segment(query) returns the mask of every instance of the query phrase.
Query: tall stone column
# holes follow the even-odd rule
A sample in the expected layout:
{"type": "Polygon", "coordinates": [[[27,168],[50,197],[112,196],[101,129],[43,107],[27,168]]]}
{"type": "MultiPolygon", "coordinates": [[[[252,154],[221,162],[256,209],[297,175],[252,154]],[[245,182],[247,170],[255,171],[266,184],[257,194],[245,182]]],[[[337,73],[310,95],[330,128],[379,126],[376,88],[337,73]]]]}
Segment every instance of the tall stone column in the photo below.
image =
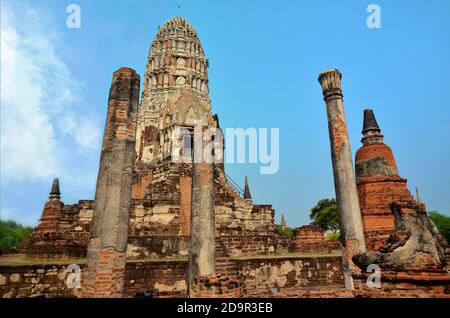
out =
{"type": "Polygon", "coordinates": [[[334,179],[336,198],[339,215],[340,227],[340,238],[342,246],[344,275],[346,289],[354,289],[352,275],[352,271],[358,269],[352,260],[353,255],[365,252],[365,242],[354,172],[343,105],[343,98],[341,86],[341,74],[337,69],[325,70],[320,74],[318,80],[322,87],[324,98],[326,105],[330,140],[334,179]]]}
{"type": "Polygon", "coordinates": [[[83,283],[83,297],[121,297],[123,290],[127,243],[129,211],[130,207],[132,183],[132,169],[135,157],[135,136],[140,84],[140,77],[135,71],[129,68],[121,68],[113,74],[112,83],[109,94],[107,117],[105,127],[96,190],[95,201],[87,259],[87,271],[83,283]]]}
{"type": "Polygon", "coordinates": [[[214,163],[205,161],[202,150],[212,141],[210,140],[203,141],[202,127],[196,124],[194,128],[194,151],[192,167],[192,188],[191,211],[191,221],[188,280],[189,280],[189,297],[195,297],[195,279],[199,276],[214,274],[215,270],[215,223],[214,200],[214,163]],[[201,145],[204,147],[197,147],[201,145]]]}

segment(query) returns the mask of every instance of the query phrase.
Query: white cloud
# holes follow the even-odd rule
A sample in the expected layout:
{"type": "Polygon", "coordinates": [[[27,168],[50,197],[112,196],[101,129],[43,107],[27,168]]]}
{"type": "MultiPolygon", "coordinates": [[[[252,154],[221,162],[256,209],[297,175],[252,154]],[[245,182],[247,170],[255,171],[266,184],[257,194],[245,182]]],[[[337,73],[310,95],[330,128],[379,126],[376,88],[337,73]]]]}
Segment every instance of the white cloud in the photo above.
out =
{"type": "Polygon", "coordinates": [[[0,179],[1,183],[0,200],[0,219],[13,219],[27,225],[35,225],[42,211],[42,206],[53,177],[59,177],[62,185],[63,199],[70,197],[68,204],[80,199],[91,199],[94,191],[97,171],[99,145],[101,133],[101,117],[92,106],[84,100],[85,84],[74,77],[64,59],[69,50],[63,40],[62,33],[51,23],[55,20],[48,11],[34,5],[33,9],[23,2],[15,2],[1,0],[1,55],[0,74],[1,128],[0,179]]]}
{"type": "Polygon", "coordinates": [[[54,26],[50,24],[51,19],[48,13],[42,10],[32,9],[23,5],[11,5],[2,1],[1,8],[1,176],[3,180],[47,180],[54,175],[65,176],[71,179],[77,177],[74,167],[65,167],[69,153],[67,149],[68,145],[74,146],[71,152],[96,149],[101,130],[96,116],[79,111],[84,102],[82,98],[83,84],[74,79],[60,55],[64,50],[64,44],[54,26]]]}
{"type": "Polygon", "coordinates": [[[91,118],[85,117],[78,119],[73,115],[69,115],[61,118],[60,121],[60,127],[61,131],[72,136],[77,143],[79,145],[83,148],[88,149],[96,149],[97,145],[98,138],[100,137],[101,130],[98,124],[98,121],[91,118]]]}

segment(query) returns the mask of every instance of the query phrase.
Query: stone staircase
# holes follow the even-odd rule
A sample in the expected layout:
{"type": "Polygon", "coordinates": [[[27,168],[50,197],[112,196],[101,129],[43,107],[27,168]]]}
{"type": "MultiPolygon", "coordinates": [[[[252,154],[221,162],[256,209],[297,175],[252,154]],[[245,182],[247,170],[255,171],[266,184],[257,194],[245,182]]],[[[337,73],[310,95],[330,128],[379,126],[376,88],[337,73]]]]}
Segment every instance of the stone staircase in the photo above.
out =
{"type": "Polygon", "coordinates": [[[216,272],[219,273],[228,275],[230,278],[235,279],[239,277],[239,270],[237,265],[236,262],[230,259],[223,244],[219,241],[216,241],[216,272]]]}

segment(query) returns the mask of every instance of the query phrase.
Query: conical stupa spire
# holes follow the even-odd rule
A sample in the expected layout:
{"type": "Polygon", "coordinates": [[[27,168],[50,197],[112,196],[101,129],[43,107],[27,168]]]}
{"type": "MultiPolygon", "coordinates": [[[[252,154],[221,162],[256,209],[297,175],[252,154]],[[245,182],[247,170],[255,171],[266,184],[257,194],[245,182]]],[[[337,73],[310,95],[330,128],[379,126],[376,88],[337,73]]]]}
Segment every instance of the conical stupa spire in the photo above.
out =
{"type": "Polygon", "coordinates": [[[250,200],[252,199],[251,194],[249,189],[248,180],[247,176],[245,176],[245,180],[244,193],[243,195],[244,199],[250,199],[250,200]]]}
{"type": "Polygon", "coordinates": [[[287,225],[285,219],[284,214],[282,214],[281,218],[280,227],[281,225],[281,230],[284,230],[285,229],[287,225]]]}
{"type": "Polygon", "coordinates": [[[373,132],[380,133],[381,131],[376,120],[374,113],[372,109],[366,109],[364,110],[364,114],[363,129],[362,134],[365,134],[369,132],[373,132]]]}
{"type": "Polygon", "coordinates": [[[362,131],[363,137],[360,141],[364,144],[380,143],[383,143],[384,137],[379,127],[373,111],[372,109],[365,109],[364,112],[363,129],[362,131]]]}
{"type": "Polygon", "coordinates": [[[60,195],[59,180],[58,178],[54,178],[50,194],[49,198],[52,199],[60,199],[60,195]]]}
{"type": "Polygon", "coordinates": [[[415,189],[416,191],[416,200],[419,204],[422,203],[419,193],[419,189],[416,185],[415,189]]]}

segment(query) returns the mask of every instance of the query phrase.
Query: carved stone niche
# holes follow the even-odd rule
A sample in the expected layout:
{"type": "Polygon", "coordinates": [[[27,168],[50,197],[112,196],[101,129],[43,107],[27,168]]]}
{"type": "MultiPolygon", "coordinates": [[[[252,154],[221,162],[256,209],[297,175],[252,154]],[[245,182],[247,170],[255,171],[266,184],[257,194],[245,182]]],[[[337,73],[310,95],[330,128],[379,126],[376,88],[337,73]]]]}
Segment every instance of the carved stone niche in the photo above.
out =
{"type": "Polygon", "coordinates": [[[209,110],[206,107],[205,103],[199,99],[196,95],[190,92],[184,92],[177,101],[175,108],[179,110],[177,116],[177,123],[181,125],[194,126],[195,120],[201,121],[203,125],[207,125],[208,121],[209,110]]]}
{"type": "Polygon", "coordinates": [[[185,59],[181,58],[178,58],[177,61],[177,68],[184,68],[185,66],[185,59]]]}
{"type": "Polygon", "coordinates": [[[185,83],[185,77],[181,76],[179,76],[178,78],[177,76],[176,82],[176,86],[181,87],[183,87],[185,83]]]}

